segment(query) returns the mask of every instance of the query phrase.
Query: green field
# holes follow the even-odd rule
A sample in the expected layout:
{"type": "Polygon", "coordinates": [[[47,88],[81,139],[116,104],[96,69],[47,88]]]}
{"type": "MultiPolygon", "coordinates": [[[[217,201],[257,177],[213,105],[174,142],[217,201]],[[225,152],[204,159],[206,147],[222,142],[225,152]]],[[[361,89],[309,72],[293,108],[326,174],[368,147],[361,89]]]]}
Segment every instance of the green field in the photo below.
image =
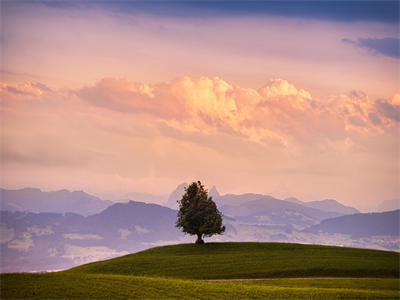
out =
{"type": "Polygon", "coordinates": [[[203,245],[185,244],[181,245],[160,247],[105,261],[83,265],[63,272],[42,274],[1,274],[1,299],[38,298],[131,298],[164,299],[275,299],[399,299],[399,254],[392,252],[336,247],[279,243],[211,243],[203,245]]]}
{"type": "Polygon", "coordinates": [[[80,272],[87,273],[166,277],[184,279],[210,279],[290,277],[319,277],[323,276],[346,277],[397,277],[399,273],[399,254],[392,252],[351,248],[283,243],[210,243],[205,245],[186,244],[153,248],[145,251],[105,261],[85,265],[71,269],[69,272],[80,272]]]}

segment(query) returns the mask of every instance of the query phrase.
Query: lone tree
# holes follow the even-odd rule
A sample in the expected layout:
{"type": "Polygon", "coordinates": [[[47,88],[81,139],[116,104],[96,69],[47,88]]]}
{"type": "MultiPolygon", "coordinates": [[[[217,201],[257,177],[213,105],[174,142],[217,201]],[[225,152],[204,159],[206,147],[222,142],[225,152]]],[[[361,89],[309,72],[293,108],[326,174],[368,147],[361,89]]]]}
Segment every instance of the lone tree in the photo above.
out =
{"type": "Polygon", "coordinates": [[[176,227],[181,228],[183,232],[193,235],[197,235],[196,244],[204,244],[203,235],[209,237],[215,234],[222,234],[225,230],[225,226],[222,226],[222,215],[212,198],[213,197],[208,197],[208,192],[204,188],[200,181],[192,183],[186,188],[181,200],[178,201],[179,204],[178,219],[176,223],[176,227]]]}

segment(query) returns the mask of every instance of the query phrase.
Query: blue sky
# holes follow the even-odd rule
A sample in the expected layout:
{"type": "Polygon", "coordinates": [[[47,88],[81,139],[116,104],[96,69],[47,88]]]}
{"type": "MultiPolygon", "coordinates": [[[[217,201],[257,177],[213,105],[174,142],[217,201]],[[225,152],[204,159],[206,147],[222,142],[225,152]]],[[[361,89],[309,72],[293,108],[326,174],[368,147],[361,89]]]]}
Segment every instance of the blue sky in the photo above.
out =
{"type": "Polygon", "coordinates": [[[196,0],[176,1],[161,0],[159,1],[126,1],[43,1],[42,3],[51,6],[68,8],[77,6],[86,7],[100,6],[109,9],[127,13],[139,11],[157,15],[163,15],[187,17],[240,16],[258,16],[262,15],[288,17],[322,20],[351,22],[366,21],[391,22],[399,23],[399,1],[307,1],[220,1],[194,1],[196,0]]]}
{"type": "MultiPolygon", "coordinates": [[[[399,24],[399,1],[382,0],[378,1],[326,1],[322,0],[306,1],[281,1],[277,0],[271,1],[203,1],[191,0],[171,1],[167,0],[151,1],[126,1],[41,1],[47,6],[67,9],[78,8],[88,10],[98,7],[113,12],[128,14],[134,14],[143,13],[156,16],[165,16],[177,18],[205,18],[228,17],[279,17],[299,19],[349,23],[356,22],[375,22],[399,24]]],[[[367,49],[373,54],[383,55],[394,58],[399,58],[399,37],[371,37],[367,36],[352,40],[343,37],[343,42],[367,49]]]]}

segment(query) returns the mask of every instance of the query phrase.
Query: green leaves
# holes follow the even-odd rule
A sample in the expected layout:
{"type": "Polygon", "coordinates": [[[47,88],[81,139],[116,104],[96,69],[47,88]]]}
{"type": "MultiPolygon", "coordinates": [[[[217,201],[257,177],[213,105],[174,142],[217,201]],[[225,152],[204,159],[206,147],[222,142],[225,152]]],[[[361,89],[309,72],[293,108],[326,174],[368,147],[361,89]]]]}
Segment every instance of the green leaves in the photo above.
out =
{"type": "Polygon", "coordinates": [[[176,223],[176,227],[181,228],[183,232],[198,236],[198,241],[195,243],[202,243],[202,235],[210,237],[215,234],[221,234],[225,231],[225,227],[222,224],[222,215],[212,198],[213,197],[208,197],[208,192],[204,188],[200,181],[191,183],[185,190],[185,192],[180,201],[178,201],[179,204],[178,219],[176,223]]]}

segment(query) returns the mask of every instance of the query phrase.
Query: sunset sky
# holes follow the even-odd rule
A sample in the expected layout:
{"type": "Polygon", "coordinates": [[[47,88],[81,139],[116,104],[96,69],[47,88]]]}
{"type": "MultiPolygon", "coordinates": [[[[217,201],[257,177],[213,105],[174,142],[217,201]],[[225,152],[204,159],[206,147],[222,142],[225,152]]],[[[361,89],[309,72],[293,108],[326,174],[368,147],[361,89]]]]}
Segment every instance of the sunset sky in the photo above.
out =
{"type": "Polygon", "coordinates": [[[118,198],[132,191],[167,196],[179,183],[200,180],[208,187],[215,185],[221,193],[262,193],[281,198],[293,196],[306,201],[332,198],[360,209],[370,209],[385,200],[400,198],[399,157],[400,128],[399,51],[399,1],[250,2],[144,1],[80,1],[64,2],[42,1],[1,1],[1,8],[1,170],[1,188],[37,187],[47,191],[61,189],[82,190],[104,198],[118,198]]]}

